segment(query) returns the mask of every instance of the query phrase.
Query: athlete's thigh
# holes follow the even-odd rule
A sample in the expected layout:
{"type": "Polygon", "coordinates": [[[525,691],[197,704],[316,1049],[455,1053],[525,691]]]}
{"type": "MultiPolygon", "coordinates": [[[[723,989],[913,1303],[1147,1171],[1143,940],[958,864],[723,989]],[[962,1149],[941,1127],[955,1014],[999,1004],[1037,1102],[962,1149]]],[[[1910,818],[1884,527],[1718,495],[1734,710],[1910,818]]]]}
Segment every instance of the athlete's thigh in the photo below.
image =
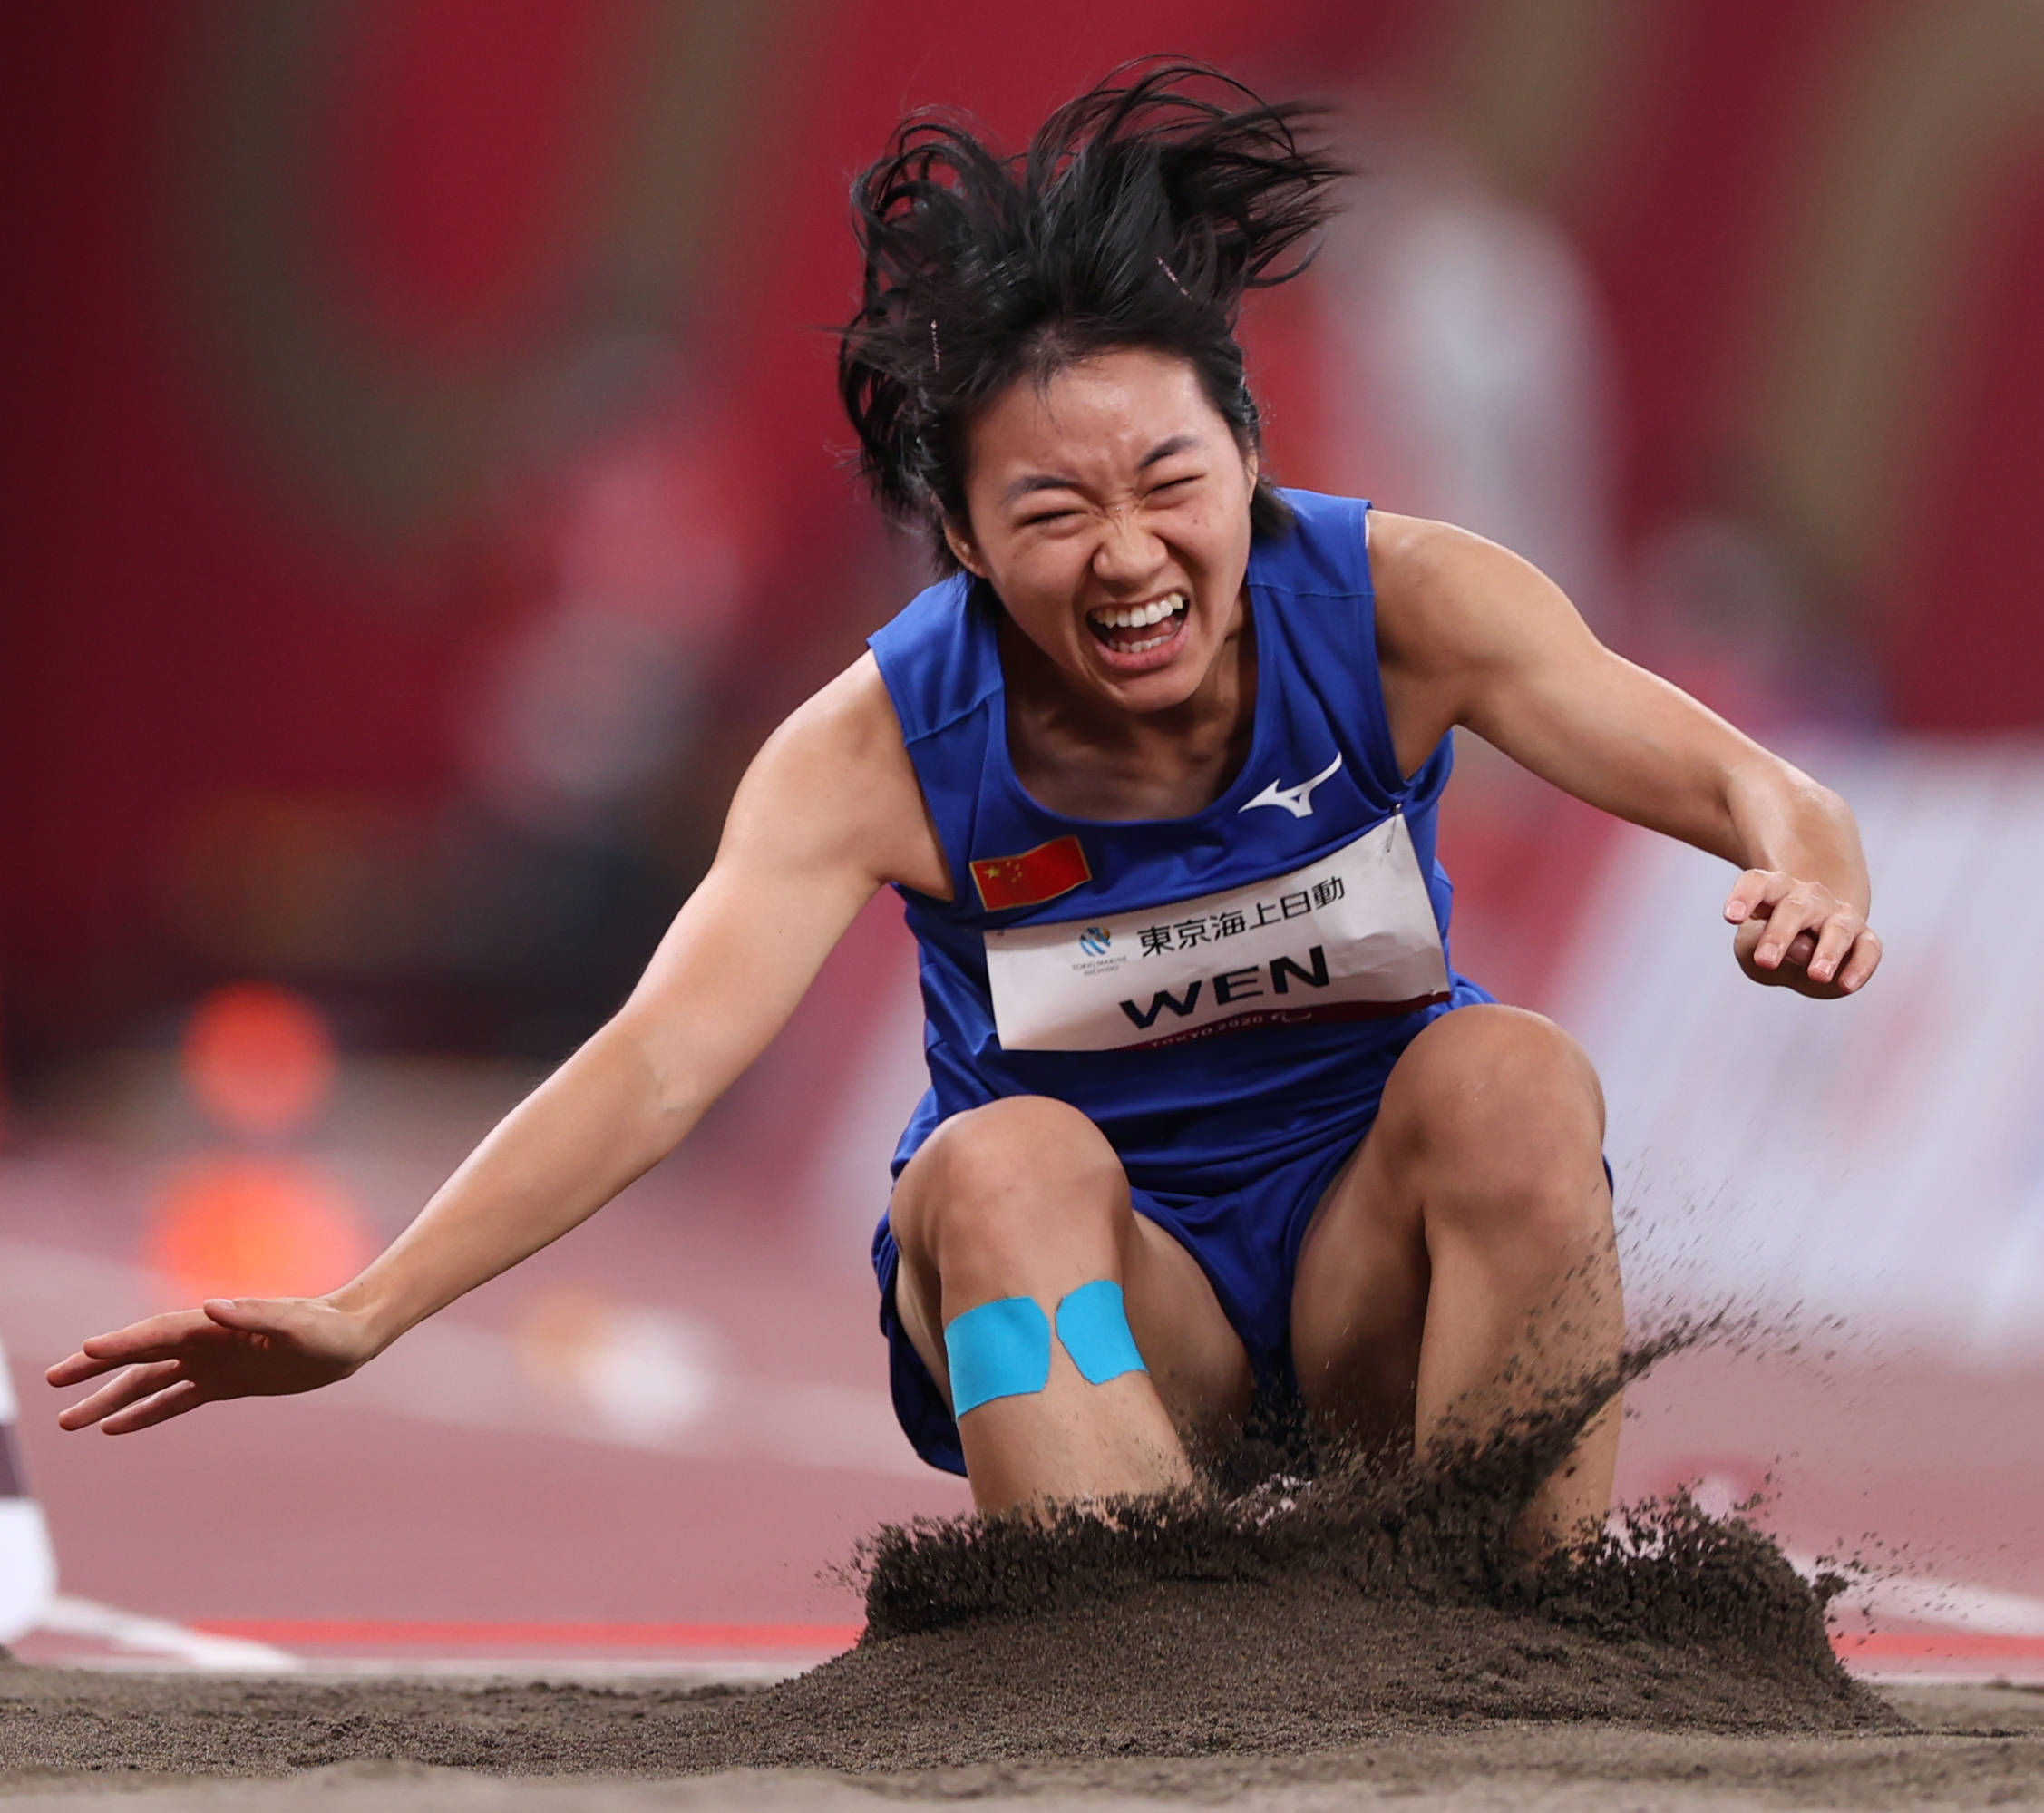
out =
{"type": "MultiPolygon", "coordinates": [[[[1245,1415],[1254,1391],[1249,1358],[1197,1261],[1167,1230],[1135,1211],[1119,1162],[1091,1211],[1103,1219],[1091,1240],[1075,1240],[1071,1258],[1060,1266],[1057,1254],[1048,1254],[1047,1280],[1016,1278],[1010,1293],[1059,1295],[1108,1271],[1119,1275],[1133,1335],[1159,1395],[1182,1433],[1213,1433],[1245,1415]]],[[[949,1401],[949,1362],[942,1336],[944,1290],[939,1271],[920,1253],[904,1246],[895,1283],[897,1313],[917,1352],[949,1401]]],[[[927,1187],[912,1159],[897,1185],[897,1203],[903,1190],[927,1187]]]]}
{"type": "Polygon", "coordinates": [[[1540,1016],[1494,1003],[1465,1007],[1436,1018],[1406,1047],[1385,1082],[1378,1115],[1355,1155],[1319,1204],[1301,1248],[1293,1297],[1293,1355],[1308,1408],[1371,1437],[1409,1430],[1417,1390],[1421,1343],[1435,1273],[1429,1257],[1428,1217],[1447,1214],[1452,1232],[1459,1206],[1492,1204],[1515,1225],[1536,1226],[1526,1208],[1557,1177],[1572,1206],[1582,1200],[1577,1180],[1601,1165],[1601,1102],[1593,1073],[1572,1039],[1540,1016]]]}
{"type": "Polygon", "coordinates": [[[1302,1400],[1316,1420],[1336,1424],[1369,1444],[1404,1440],[1411,1436],[1431,1272],[1419,1200],[1395,1159],[1396,1134],[1381,1112],[1317,1204],[1299,1250],[1291,1302],[1291,1348],[1302,1400]]]}
{"type": "Polygon", "coordinates": [[[1188,1250],[1162,1225],[1132,1210],[1134,1236],[1124,1284],[1132,1331],[1165,1405],[1182,1436],[1212,1438],[1234,1428],[1247,1414],[1254,1395],[1254,1377],[1246,1350],[1221,1306],[1204,1272],[1188,1250]]]}

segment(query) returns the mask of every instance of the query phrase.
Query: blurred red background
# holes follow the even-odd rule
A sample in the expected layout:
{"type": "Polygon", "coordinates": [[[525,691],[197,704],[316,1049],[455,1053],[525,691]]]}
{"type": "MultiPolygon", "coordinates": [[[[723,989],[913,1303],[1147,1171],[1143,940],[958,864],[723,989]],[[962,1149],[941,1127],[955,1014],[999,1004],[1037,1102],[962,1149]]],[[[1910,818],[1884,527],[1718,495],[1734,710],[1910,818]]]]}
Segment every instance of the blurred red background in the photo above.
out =
{"type": "Polygon", "coordinates": [[[1272,95],[1320,94],[1368,174],[1313,274],[1251,305],[1244,335],[1280,479],[1467,523],[1548,566],[1604,636],[1838,784],[1865,823],[1890,958],[1878,987],[1836,1013],[1746,986],[1724,957],[1719,864],[1601,821],[1465,738],[1443,823],[1459,968],[1576,1030],[1604,1075],[1634,1309],[1742,1305],[1825,1331],[1798,1358],[1690,1356],[1633,1393],[1621,1490],[1775,1478],[1783,1528],[1806,1554],[1879,1530],[1981,1629],[2044,1639],[2037,1523],[2044,1316],[2044,958],[2005,929],[2044,884],[2044,8],[2012,0],[1327,0],[912,6],[885,0],[103,0],[0,9],[7,342],[0,712],[0,1321],[14,1345],[27,1475],[48,1508],[66,1589],[49,1630],[112,1647],[104,1603],[180,1620],[855,1619],[842,1557],[873,1523],[962,1505],[893,1428],[863,1252],[920,1065],[910,955],[891,902],[868,911],[781,1039],[691,1141],[587,1229],[445,1312],[335,1392],[201,1413],[131,1444],[59,1435],[32,1375],[85,1333],[213,1290],[317,1289],[400,1228],[478,1136],[618,1001],[709,857],[735,779],[767,730],[923,582],[918,548],[881,526],[845,472],[830,336],[857,284],[844,190],[907,107],[960,106],[1010,142],[1122,59],[1168,49],[1209,58],[1272,95]]]}
{"type": "MultiPolygon", "coordinates": [[[[205,983],[252,973],[294,980],[334,1002],[358,1043],[559,1051],[615,998],[706,856],[735,771],[764,729],[918,583],[912,551],[883,538],[844,476],[826,326],[845,315],[855,278],[842,190],[909,104],[960,102],[1014,140],[1054,102],[1129,54],[1184,46],[1278,93],[1328,93],[1360,130],[1444,145],[1484,190],[1557,227],[1587,273],[1610,352],[1615,556],[1629,562],[1670,522],[1699,512],[1754,526],[1781,574],[1806,692],[1844,687],[1855,719],[1936,731],[2035,727],[2044,716],[2044,625],[2030,599],[2044,551],[2044,489],[2040,25],[2029,6],[1896,0],[1458,0],[1458,4],[1074,5],[1002,8],[629,0],[358,0],[9,8],[0,26],[9,232],[8,594],[0,653],[0,1012],[17,1077],[111,1038],[156,1036],[205,983]],[[638,645],[611,633],[634,614],[688,708],[552,795],[499,748],[521,659],[589,668],[588,686],[526,711],[604,717],[638,645]],[[542,634],[576,591],[604,594],[604,634],[542,634]]],[[[1397,472],[1336,455],[1344,394],[1319,380],[1326,284],[1256,309],[1249,334],[1283,477],[1407,502],[1397,472]]],[[[1648,638],[1637,609],[1602,619],[1621,647],[1648,638]]],[[[1465,895],[1492,860],[1463,827],[1465,895]]]]}

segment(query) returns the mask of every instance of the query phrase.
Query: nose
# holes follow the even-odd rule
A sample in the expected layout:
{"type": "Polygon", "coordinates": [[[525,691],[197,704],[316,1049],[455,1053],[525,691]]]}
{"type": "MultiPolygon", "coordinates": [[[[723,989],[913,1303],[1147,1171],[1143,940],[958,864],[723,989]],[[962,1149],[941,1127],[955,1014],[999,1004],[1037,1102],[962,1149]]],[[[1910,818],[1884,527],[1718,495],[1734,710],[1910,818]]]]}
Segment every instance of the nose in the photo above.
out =
{"type": "Polygon", "coordinates": [[[1138,511],[1122,510],[1110,512],[1093,560],[1094,574],[1103,584],[1120,591],[1140,588],[1145,580],[1154,575],[1165,560],[1165,550],[1161,540],[1144,524],[1138,511]]]}

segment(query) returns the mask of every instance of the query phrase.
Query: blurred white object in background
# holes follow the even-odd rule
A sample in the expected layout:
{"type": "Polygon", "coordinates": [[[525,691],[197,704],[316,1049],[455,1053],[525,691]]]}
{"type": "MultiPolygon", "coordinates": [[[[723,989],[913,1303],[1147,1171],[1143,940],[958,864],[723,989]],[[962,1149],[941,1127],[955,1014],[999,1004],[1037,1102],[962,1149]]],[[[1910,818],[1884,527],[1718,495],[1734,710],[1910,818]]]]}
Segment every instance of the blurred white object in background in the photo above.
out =
{"type": "Polygon", "coordinates": [[[2044,747],[1922,740],[1790,751],[1800,765],[1844,794],[1860,818],[1874,877],[1873,923],[1885,944],[1883,968],[1863,996],[1828,1003],[1750,984],[1736,968],[1720,908],[1734,873],[1727,864],[1661,837],[1630,832],[1594,880],[1558,997],[1558,1018],[1583,1040],[1605,1083],[1630,1301],[1640,1307],[1710,1309],[1727,1301],[1807,1322],[1842,1317],[1848,1338],[1922,1341],[1953,1360],[1990,1368],[2044,1356],[2044,951],[2032,923],[2044,887],[2044,747]]]}
{"type": "Polygon", "coordinates": [[[639,793],[684,765],[696,727],[704,675],[733,626],[744,577],[715,453],[691,422],[649,413],[597,438],[535,509],[550,520],[551,587],[498,649],[465,729],[466,765],[477,795],[510,823],[578,840],[613,833],[613,818],[639,793]]]}
{"type": "Polygon", "coordinates": [[[564,833],[590,819],[608,829],[607,811],[676,759],[693,725],[694,668],[680,638],[670,626],[579,599],[535,619],[502,652],[474,731],[472,767],[484,797],[511,821],[564,833]]]}
{"type": "Polygon", "coordinates": [[[0,1348],[0,1644],[13,1640],[37,1626],[54,1596],[56,1582],[54,1559],[42,1507],[28,1495],[12,1434],[18,1412],[4,1348],[0,1348]]]}
{"type": "Polygon", "coordinates": [[[658,1446],[702,1422],[716,1399],[720,1371],[714,1331],[696,1321],[672,1313],[613,1303],[589,1291],[569,1289],[548,1293],[528,1308],[518,1331],[517,1348],[523,1373],[541,1390],[579,1408],[618,1441],[658,1446]]]}
{"type": "Polygon", "coordinates": [[[1583,262],[1561,228],[1538,212],[1493,193],[1443,148],[1410,139],[1372,150],[1365,161],[1386,174],[1360,189],[1355,208],[1331,225],[1319,291],[1328,316],[1325,342],[1329,385],[1339,398],[1326,435],[1332,471],[1320,483],[1372,496],[1387,509],[1452,521],[1514,550],[1558,582],[1598,630],[1608,634],[1612,609],[1613,382],[1608,327],[1583,262]]]}

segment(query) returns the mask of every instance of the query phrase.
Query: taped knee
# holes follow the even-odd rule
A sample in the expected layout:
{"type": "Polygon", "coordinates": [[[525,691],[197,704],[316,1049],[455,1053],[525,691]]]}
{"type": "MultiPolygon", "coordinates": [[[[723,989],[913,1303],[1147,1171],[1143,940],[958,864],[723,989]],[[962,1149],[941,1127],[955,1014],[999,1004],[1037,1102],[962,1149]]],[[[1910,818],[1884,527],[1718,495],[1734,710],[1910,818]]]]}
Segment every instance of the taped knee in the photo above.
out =
{"type": "Polygon", "coordinates": [[[1134,1340],[1126,1316],[1123,1288],[1113,1280],[1100,1279],[1083,1285],[1063,1297],[1056,1308],[1056,1335],[1083,1378],[1089,1383],[1097,1386],[1125,1373],[1147,1369],[1134,1340]]]}
{"type": "Polygon", "coordinates": [[[961,1314],[945,1326],[944,1336],[949,1371],[954,1418],[959,1418],[991,1399],[1042,1392],[1047,1384],[1050,1362],[1050,1327],[1040,1307],[1028,1297],[1011,1297],[983,1303],[961,1314]]]}
{"type": "MultiPolygon", "coordinates": [[[[1051,1323],[1033,1299],[1014,1296],[981,1304],[954,1319],[944,1330],[955,1419],[996,1399],[1040,1393],[1048,1385],[1051,1323]]],[[[1083,1379],[1097,1386],[1130,1372],[1147,1371],[1127,1321],[1122,1286],[1104,1278],[1082,1285],[1060,1299],[1056,1311],[1056,1333],[1083,1379]]]]}

